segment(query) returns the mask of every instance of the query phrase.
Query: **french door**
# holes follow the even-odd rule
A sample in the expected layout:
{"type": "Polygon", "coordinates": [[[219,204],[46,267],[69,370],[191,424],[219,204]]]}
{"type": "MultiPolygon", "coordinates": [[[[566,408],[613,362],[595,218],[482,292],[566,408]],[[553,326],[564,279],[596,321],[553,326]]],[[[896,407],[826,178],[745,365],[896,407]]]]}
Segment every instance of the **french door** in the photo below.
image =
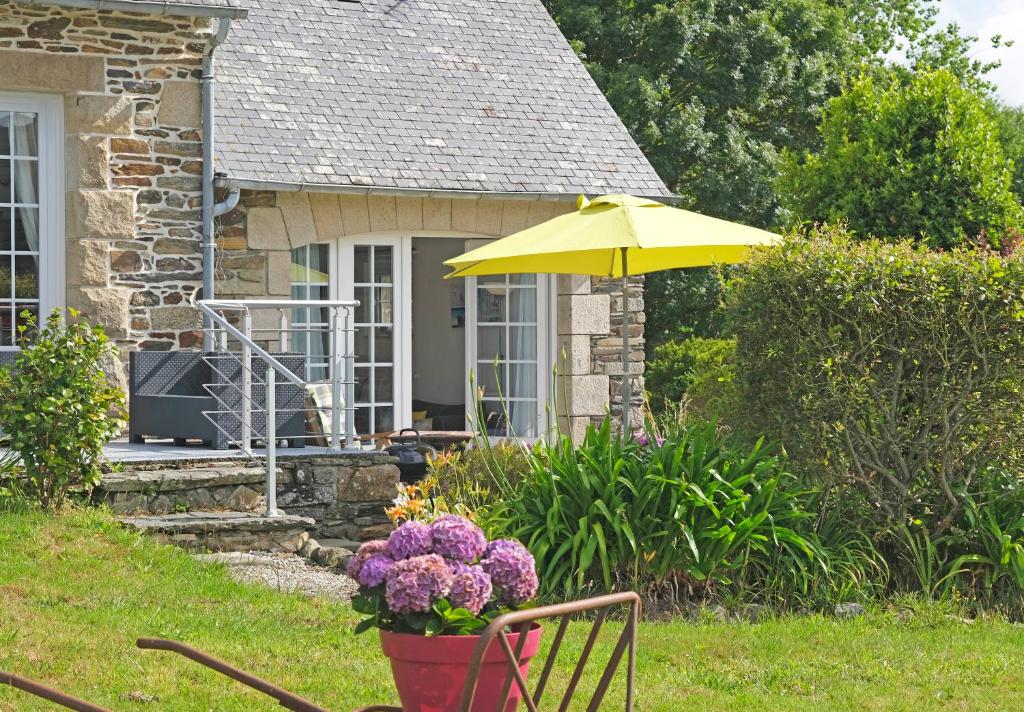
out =
{"type": "Polygon", "coordinates": [[[355,424],[357,432],[367,434],[389,432],[407,425],[411,411],[411,239],[400,237],[369,237],[338,241],[336,245],[338,299],[358,300],[360,305],[355,312],[355,424]]]}
{"type": "Polygon", "coordinates": [[[549,429],[550,358],[551,340],[549,325],[551,278],[542,275],[521,274],[467,278],[467,365],[474,370],[475,392],[467,390],[467,404],[476,410],[481,423],[473,423],[492,436],[502,437],[537,438],[549,429]]]}
{"type": "Polygon", "coordinates": [[[60,97],[28,94],[0,93],[0,351],[17,348],[18,327],[24,323],[26,313],[45,319],[49,310],[61,305],[64,297],[64,252],[61,238],[63,225],[62,108],[60,97]]]}

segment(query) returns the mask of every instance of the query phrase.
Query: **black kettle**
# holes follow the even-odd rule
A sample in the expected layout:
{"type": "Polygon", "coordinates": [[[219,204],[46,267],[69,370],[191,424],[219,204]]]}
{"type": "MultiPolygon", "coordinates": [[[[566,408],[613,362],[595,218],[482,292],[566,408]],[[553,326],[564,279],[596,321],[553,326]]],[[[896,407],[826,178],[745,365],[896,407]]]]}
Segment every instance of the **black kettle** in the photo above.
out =
{"type": "Polygon", "coordinates": [[[419,431],[411,428],[407,428],[400,431],[396,437],[401,438],[404,433],[410,432],[415,433],[416,438],[415,442],[406,442],[390,444],[385,450],[388,454],[398,458],[398,466],[400,473],[400,481],[404,484],[414,484],[422,480],[427,475],[427,457],[436,454],[436,450],[431,446],[421,442],[419,431]]]}

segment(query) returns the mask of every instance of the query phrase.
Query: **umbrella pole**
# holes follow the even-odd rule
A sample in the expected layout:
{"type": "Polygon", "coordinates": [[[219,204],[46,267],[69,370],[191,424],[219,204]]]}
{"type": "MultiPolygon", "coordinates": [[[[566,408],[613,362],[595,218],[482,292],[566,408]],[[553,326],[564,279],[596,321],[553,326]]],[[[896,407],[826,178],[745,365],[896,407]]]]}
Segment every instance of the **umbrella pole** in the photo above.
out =
{"type": "Polygon", "coordinates": [[[629,334],[628,330],[629,322],[629,293],[627,255],[627,247],[621,247],[622,273],[622,305],[623,310],[622,325],[622,355],[623,379],[621,392],[622,398],[622,431],[624,436],[630,433],[631,388],[629,334]]]}

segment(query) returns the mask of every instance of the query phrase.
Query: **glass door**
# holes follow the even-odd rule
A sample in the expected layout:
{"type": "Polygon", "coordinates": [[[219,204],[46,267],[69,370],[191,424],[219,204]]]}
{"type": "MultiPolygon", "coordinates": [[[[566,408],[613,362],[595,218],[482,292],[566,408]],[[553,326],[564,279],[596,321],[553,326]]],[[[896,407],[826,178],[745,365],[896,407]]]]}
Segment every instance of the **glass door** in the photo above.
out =
{"type": "Polygon", "coordinates": [[[60,127],[60,110],[50,97],[0,93],[0,349],[15,349],[18,339],[18,327],[25,322],[25,313],[42,318],[62,301],[63,285],[63,251],[54,251],[54,243],[60,243],[59,227],[63,195],[59,188],[62,172],[58,173],[60,145],[53,137],[60,127]]]}
{"type": "Polygon", "coordinates": [[[541,435],[547,388],[547,279],[532,275],[502,275],[471,279],[468,288],[467,316],[470,359],[470,367],[474,369],[477,392],[471,400],[482,411],[483,427],[491,436],[533,438],[541,435]]]}
{"type": "Polygon", "coordinates": [[[411,412],[406,399],[406,372],[410,370],[410,354],[406,353],[411,331],[408,321],[411,317],[407,294],[408,260],[412,258],[407,239],[380,237],[340,241],[338,245],[340,298],[358,300],[361,304],[355,311],[355,427],[359,434],[388,433],[408,424],[407,410],[411,412]]]}

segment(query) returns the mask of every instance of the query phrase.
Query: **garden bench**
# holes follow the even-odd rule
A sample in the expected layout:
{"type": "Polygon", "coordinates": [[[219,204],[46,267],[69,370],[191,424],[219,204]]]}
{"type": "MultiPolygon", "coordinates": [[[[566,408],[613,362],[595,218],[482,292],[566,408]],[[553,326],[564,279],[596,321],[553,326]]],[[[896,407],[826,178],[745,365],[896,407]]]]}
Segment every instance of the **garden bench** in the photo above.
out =
{"type": "MultiPolygon", "coordinates": [[[[513,684],[518,685],[523,694],[523,703],[530,712],[537,712],[569,624],[574,617],[587,616],[591,623],[591,629],[557,709],[563,712],[574,698],[597,639],[610,613],[626,608],[623,627],[587,706],[588,712],[596,712],[600,707],[624,655],[627,659],[624,710],[632,712],[635,688],[635,662],[640,599],[634,592],[625,592],[508,613],[494,619],[481,635],[475,650],[459,707],[451,712],[470,712],[477,685],[477,678],[484,655],[493,643],[498,642],[508,662],[510,673],[502,699],[513,684]],[[537,621],[560,619],[533,694],[519,671],[519,659],[527,632],[537,621]],[[518,650],[513,650],[507,638],[507,632],[516,630],[520,632],[518,650]]],[[[175,652],[274,698],[284,708],[298,712],[329,712],[322,707],[181,642],[144,638],[137,641],[139,648],[175,652]]],[[[18,676],[0,672],[0,681],[68,708],[82,712],[109,712],[104,709],[18,676]]],[[[376,705],[361,708],[355,712],[403,712],[399,706],[376,705]]]]}

